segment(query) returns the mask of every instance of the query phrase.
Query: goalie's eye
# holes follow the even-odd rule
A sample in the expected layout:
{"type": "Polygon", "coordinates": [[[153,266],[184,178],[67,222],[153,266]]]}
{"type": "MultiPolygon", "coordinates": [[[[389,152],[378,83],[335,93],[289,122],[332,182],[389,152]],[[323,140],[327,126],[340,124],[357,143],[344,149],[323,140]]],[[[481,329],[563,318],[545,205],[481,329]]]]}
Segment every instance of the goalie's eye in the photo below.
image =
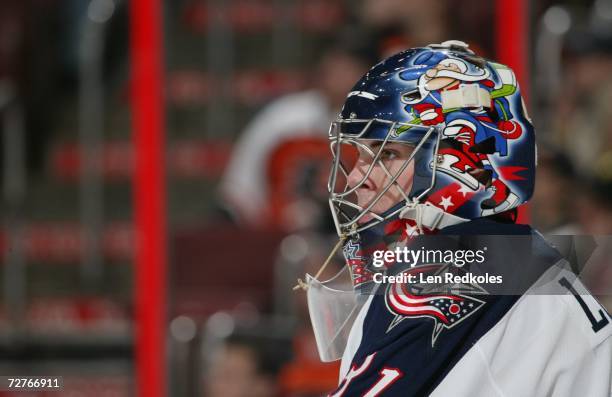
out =
{"type": "Polygon", "coordinates": [[[380,157],[383,160],[393,160],[399,157],[400,155],[401,154],[397,151],[392,149],[388,149],[386,148],[382,150],[380,157]]]}

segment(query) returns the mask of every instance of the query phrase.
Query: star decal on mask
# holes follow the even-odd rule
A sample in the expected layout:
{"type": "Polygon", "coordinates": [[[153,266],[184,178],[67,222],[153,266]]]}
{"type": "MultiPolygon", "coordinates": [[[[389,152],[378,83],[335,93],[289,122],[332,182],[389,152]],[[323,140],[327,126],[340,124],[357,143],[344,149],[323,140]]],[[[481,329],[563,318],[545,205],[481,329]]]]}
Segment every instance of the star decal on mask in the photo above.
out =
{"type": "Polygon", "coordinates": [[[462,184],[458,190],[457,193],[461,193],[465,198],[468,193],[473,193],[473,190],[467,186],[462,184]]]}
{"type": "Polygon", "coordinates": [[[438,204],[443,207],[445,211],[449,209],[448,208],[454,205],[451,200],[452,196],[448,196],[446,197],[442,197],[442,201],[438,204]]]}

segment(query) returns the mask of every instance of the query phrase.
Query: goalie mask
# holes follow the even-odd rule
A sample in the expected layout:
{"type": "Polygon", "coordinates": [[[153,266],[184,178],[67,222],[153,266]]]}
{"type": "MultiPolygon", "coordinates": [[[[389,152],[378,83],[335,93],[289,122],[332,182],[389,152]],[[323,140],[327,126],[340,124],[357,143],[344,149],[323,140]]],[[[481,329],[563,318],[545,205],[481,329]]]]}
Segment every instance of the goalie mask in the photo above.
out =
{"type": "Polygon", "coordinates": [[[339,236],[355,235],[397,216],[418,221],[424,229],[435,230],[465,220],[488,216],[508,211],[526,202],[532,196],[535,168],[535,141],[533,128],[525,110],[513,72],[507,67],[476,56],[463,42],[452,41],[404,51],[377,64],[357,83],[349,94],[339,117],[330,128],[331,149],[334,156],[329,183],[329,200],[339,236]],[[401,156],[405,163],[390,170],[386,157],[391,147],[399,144],[410,146],[410,156],[401,156]],[[369,186],[372,173],[377,171],[386,174],[381,186],[369,186]],[[377,192],[366,199],[358,191],[366,186],[377,192]],[[412,173],[411,183],[401,183],[402,175],[412,173]],[[382,203],[390,197],[398,197],[395,203],[382,203]]]}

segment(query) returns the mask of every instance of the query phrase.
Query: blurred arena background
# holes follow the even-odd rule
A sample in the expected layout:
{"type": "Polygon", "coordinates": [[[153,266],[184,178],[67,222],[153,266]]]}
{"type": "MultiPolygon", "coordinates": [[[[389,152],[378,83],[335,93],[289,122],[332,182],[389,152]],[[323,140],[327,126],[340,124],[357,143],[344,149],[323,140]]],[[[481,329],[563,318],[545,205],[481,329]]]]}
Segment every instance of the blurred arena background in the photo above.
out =
{"type": "MultiPolygon", "coordinates": [[[[167,255],[160,307],[144,307],[165,317],[160,346],[148,357],[163,356],[161,389],[147,395],[138,374],[143,364],[136,355],[139,310],[136,303],[136,207],[149,200],[146,194],[134,195],[135,156],[130,68],[134,49],[129,46],[136,10],[123,0],[3,0],[0,4],[0,157],[2,196],[0,220],[0,375],[63,375],[64,392],[0,392],[0,396],[110,396],[153,395],[225,397],[318,396],[337,383],[337,365],[319,363],[303,295],[290,291],[297,277],[316,270],[335,241],[325,198],[325,180],[328,169],[327,128],[352,84],[372,63],[404,48],[459,38],[487,57],[498,58],[506,49],[496,32],[496,20],[524,20],[527,28],[503,39],[520,41],[529,59],[520,82],[526,90],[539,141],[538,181],[529,216],[536,228],[552,234],[612,235],[612,0],[524,1],[525,15],[501,15],[494,2],[429,0],[180,0],[163,2],[162,20],[165,153],[165,244],[167,255]]],[[[596,291],[606,291],[612,278],[611,254],[606,256],[592,278],[596,291]]],[[[610,293],[601,297],[610,310],[610,293]]]]}

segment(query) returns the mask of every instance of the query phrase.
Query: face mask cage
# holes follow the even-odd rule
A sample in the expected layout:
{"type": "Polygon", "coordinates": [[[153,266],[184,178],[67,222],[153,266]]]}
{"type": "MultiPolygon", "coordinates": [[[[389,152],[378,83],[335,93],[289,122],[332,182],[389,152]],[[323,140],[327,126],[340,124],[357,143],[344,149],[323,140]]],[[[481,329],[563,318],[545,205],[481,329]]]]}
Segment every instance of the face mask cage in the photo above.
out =
{"type": "Polygon", "coordinates": [[[408,206],[418,203],[435,186],[437,156],[441,134],[436,126],[427,127],[417,124],[404,123],[378,119],[349,119],[332,122],[329,133],[330,145],[333,157],[332,165],[328,182],[329,204],[338,235],[342,237],[353,235],[376,225],[394,216],[408,206]],[[397,181],[415,159],[424,159],[429,163],[424,165],[432,173],[422,186],[415,186],[416,174],[413,179],[412,188],[405,189],[397,181]],[[373,172],[378,166],[387,178],[385,184],[376,188],[375,196],[364,205],[359,205],[357,199],[357,190],[367,182],[373,172]],[[414,150],[398,165],[396,161],[394,166],[390,167],[384,156],[391,143],[400,143],[412,146],[414,150]],[[382,211],[376,212],[375,207],[391,189],[395,190],[400,198],[398,202],[382,211]],[[355,166],[365,167],[360,180],[350,184],[349,175],[355,166]],[[423,155],[432,150],[431,157],[423,155]],[[415,197],[411,197],[411,192],[418,192],[415,197]],[[366,214],[372,220],[365,221],[366,214]],[[365,160],[367,168],[362,165],[365,160]]]}

